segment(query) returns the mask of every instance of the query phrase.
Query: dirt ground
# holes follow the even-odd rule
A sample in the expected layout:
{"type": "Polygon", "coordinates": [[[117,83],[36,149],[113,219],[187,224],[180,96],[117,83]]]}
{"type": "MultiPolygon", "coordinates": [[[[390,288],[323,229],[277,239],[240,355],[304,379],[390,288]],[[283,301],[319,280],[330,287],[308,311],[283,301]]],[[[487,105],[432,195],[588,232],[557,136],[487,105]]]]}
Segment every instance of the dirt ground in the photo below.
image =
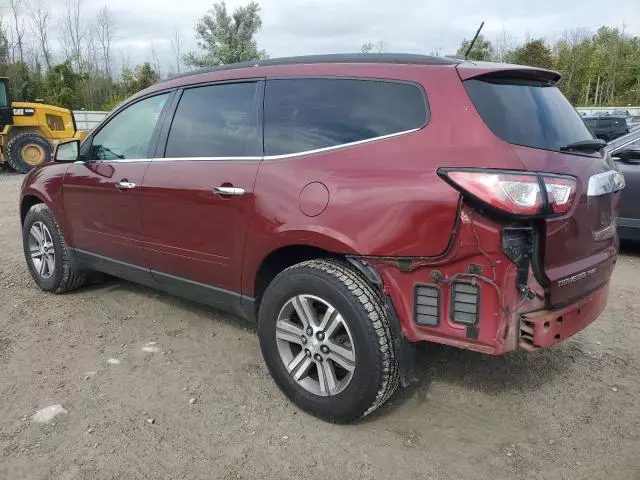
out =
{"type": "Polygon", "coordinates": [[[324,423],[297,410],[279,391],[264,366],[253,327],[232,316],[116,279],[58,297],[40,292],[29,277],[23,259],[16,201],[22,176],[0,173],[0,479],[282,479],[286,478],[351,479],[389,478],[400,479],[640,479],[640,247],[626,248],[615,270],[609,306],[597,322],[570,340],[550,350],[528,354],[520,352],[497,358],[435,345],[423,345],[419,351],[418,383],[398,392],[388,404],[356,425],[338,426],[324,423]],[[30,418],[36,411],[58,403],[66,410],[49,424],[38,424],[30,418]]]}

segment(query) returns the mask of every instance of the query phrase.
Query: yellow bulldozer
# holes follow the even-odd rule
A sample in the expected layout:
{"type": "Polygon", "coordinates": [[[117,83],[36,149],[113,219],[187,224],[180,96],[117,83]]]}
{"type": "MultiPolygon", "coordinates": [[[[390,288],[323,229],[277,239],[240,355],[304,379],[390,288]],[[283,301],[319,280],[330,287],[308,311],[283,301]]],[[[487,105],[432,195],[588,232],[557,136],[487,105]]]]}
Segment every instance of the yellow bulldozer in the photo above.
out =
{"type": "Polygon", "coordinates": [[[74,138],[81,139],[87,134],[77,128],[71,111],[60,107],[34,102],[12,102],[10,97],[7,78],[0,77],[0,164],[6,163],[18,172],[26,173],[35,167],[44,164],[50,160],[54,146],[61,141],[74,138]]]}

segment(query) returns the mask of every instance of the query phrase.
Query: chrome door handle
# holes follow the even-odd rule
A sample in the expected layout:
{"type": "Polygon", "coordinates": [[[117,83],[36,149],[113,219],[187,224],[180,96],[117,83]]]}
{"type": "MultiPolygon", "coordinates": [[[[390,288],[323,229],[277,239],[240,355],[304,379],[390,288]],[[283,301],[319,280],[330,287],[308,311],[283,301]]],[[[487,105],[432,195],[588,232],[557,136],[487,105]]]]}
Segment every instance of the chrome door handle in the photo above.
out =
{"type": "Polygon", "coordinates": [[[136,184],[132,182],[129,182],[125,180],[121,180],[114,185],[118,189],[126,190],[135,188],[136,184]]]}
{"type": "Polygon", "coordinates": [[[217,194],[225,196],[241,196],[245,194],[245,190],[243,188],[235,187],[223,186],[218,187],[213,187],[213,191],[217,194]]]}

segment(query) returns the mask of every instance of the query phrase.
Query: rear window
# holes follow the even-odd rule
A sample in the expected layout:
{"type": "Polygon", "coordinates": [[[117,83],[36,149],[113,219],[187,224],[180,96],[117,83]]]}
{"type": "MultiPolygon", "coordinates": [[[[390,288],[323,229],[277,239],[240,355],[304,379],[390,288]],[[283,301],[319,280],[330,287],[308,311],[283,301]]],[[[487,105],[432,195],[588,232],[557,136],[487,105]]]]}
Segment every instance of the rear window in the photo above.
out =
{"type": "Polygon", "coordinates": [[[547,150],[558,150],[565,145],[594,138],[579,115],[556,86],[538,81],[491,78],[469,79],[464,82],[466,89],[484,122],[497,136],[509,143],[547,150]]]}
{"type": "Polygon", "coordinates": [[[422,90],[416,85],[391,81],[315,78],[277,79],[267,81],[265,96],[264,119],[264,139],[265,155],[279,155],[296,153],[336,146],[416,129],[425,125],[428,119],[427,103],[422,90]]]}
{"type": "Polygon", "coordinates": [[[594,118],[586,118],[584,119],[583,119],[588,128],[592,128],[590,129],[596,128],[597,122],[598,121],[594,118]]]}

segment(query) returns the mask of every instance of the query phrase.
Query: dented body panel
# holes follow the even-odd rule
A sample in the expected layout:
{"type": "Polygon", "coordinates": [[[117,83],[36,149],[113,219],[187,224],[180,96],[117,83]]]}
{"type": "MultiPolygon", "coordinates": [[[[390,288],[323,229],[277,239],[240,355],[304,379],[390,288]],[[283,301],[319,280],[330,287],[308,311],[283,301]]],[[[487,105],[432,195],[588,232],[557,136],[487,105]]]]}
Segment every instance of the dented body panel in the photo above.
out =
{"type": "MultiPolygon", "coordinates": [[[[80,180],[72,199],[62,186],[66,165],[48,165],[27,176],[22,199],[38,198],[47,203],[61,223],[69,246],[106,255],[100,246],[106,233],[111,243],[123,245],[133,237],[130,225],[139,225],[133,235],[136,247],[124,260],[138,268],[155,270],[153,248],[176,251],[176,268],[160,271],[230,293],[248,318],[253,316],[266,286],[260,283],[262,268],[277,252],[291,248],[327,257],[347,258],[360,264],[361,270],[389,301],[404,337],[411,342],[430,341],[497,355],[520,348],[547,347],[585,327],[598,316],[607,298],[607,284],[617,257],[617,237],[607,229],[615,219],[619,193],[590,198],[587,194],[588,178],[608,170],[606,159],[514,145],[496,136],[479,114],[461,80],[492,72],[526,75],[541,81],[556,82],[557,75],[548,71],[504,65],[439,64],[429,65],[370,63],[365,62],[251,66],[202,73],[161,82],[131,98],[122,108],[145,96],[208,84],[240,81],[268,82],[272,78],[346,78],[407,82],[419,87],[428,101],[428,119],[422,127],[387,136],[300,153],[246,158],[145,158],[108,169],[109,163],[80,162],[69,169],[66,181],[80,180]],[[576,179],[576,198],[571,210],[560,216],[527,219],[501,216],[448,184],[438,174],[438,169],[476,169],[559,174],[576,179]],[[139,165],[135,209],[126,209],[137,222],[115,218],[109,202],[103,206],[103,216],[96,220],[87,184],[109,188],[113,196],[126,201],[128,193],[114,191],[111,184],[127,178],[117,173],[124,165],[139,165]],[[196,217],[214,221],[229,248],[213,256],[207,242],[217,238],[195,222],[182,222],[185,205],[203,213],[196,217]],[[242,199],[215,197],[211,188],[228,185],[242,186],[242,199]],[[89,224],[95,236],[80,244],[78,230],[89,224]],[[251,162],[249,174],[238,177],[240,161],[251,162]],[[153,232],[165,233],[168,224],[174,230],[162,241],[153,238],[153,232]],[[431,324],[416,321],[418,311],[429,312],[431,324]],[[77,211],[72,217],[63,205],[72,202],[77,211]],[[558,316],[571,320],[558,326],[558,316]],[[555,318],[556,324],[544,327],[555,318]]],[[[167,139],[174,104],[161,114],[158,137],[167,139]]],[[[164,157],[164,147],[152,145],[148,150],[164,157]]],[[[118,115],[116,110],[95,132],[118,115]]]]}

